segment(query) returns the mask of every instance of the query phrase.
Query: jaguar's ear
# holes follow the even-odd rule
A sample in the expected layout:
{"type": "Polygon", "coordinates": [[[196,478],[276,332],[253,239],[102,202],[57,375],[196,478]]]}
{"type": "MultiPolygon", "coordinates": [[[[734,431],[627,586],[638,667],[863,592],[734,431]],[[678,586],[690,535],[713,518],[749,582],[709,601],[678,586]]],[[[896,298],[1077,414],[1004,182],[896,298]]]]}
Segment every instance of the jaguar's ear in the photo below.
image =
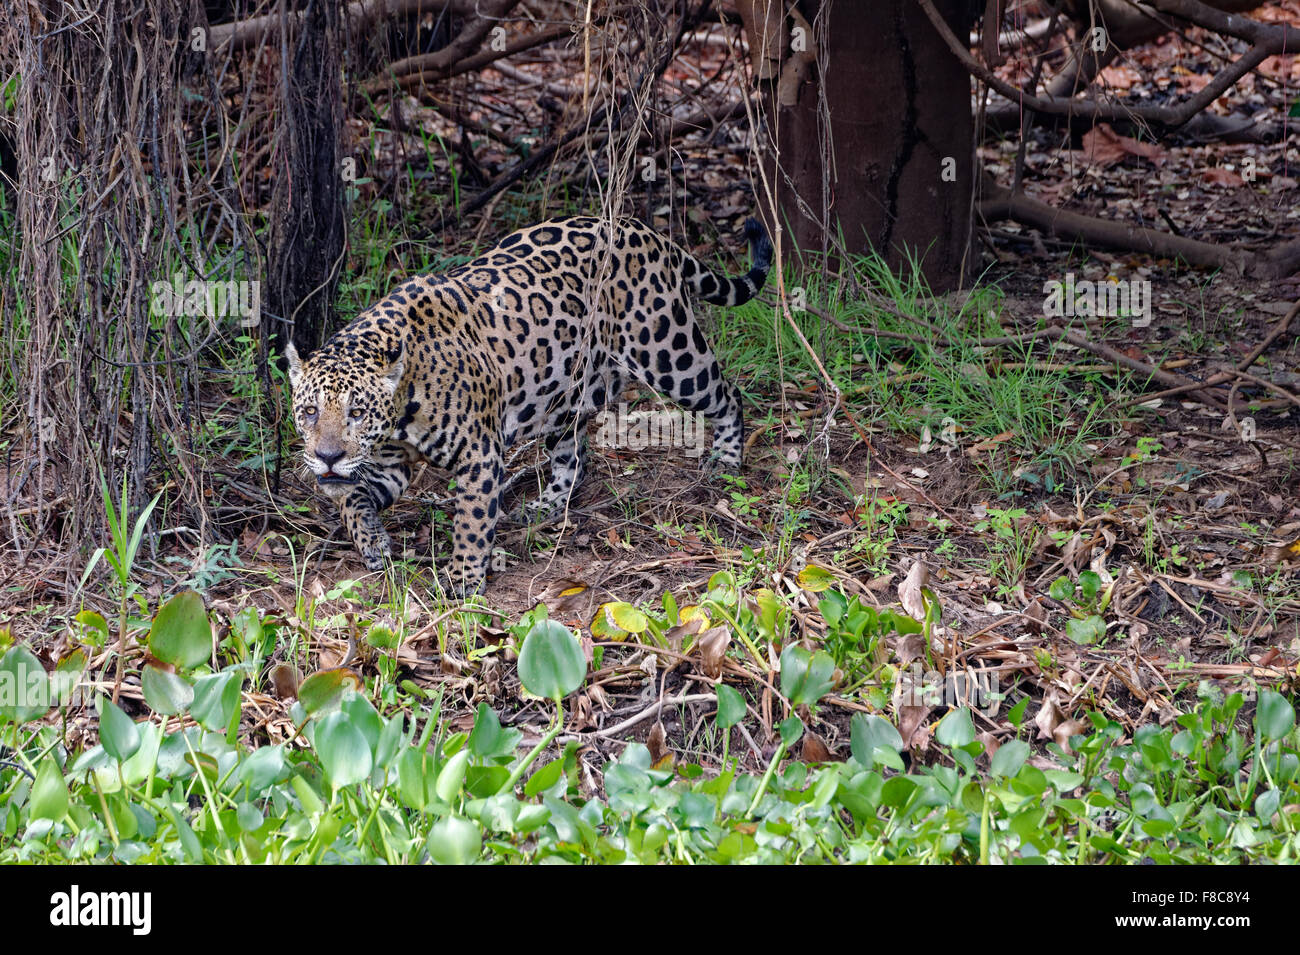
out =
{"type": "Polygon", "coordinates": [[[404,348],[399,341],[384,351],[383,358],[386,363],[382,368],[382,374],[395,392],[400,383],[404,369],[404,348]]]}
{"type": "Polygon", "coordinates": [[[302,371],[302,364],[298,352],[291,340],[286,345],[284,352],[285,357],[288,363],[288,375],[292,388],[296,390],[301,379],[302,371]]]}

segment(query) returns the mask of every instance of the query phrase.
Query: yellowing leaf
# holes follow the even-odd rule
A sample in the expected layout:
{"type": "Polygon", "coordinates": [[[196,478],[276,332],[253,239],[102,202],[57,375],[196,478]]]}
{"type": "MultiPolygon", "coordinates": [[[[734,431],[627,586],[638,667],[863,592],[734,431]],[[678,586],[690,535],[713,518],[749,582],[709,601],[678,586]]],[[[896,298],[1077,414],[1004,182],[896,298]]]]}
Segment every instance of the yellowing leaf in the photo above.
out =
{"type": "Polygon", "coordinates": [[[648,628],[649,622],[645,614],[626,602],[606,603],[602,609],[614,625],[629,633],[641,633],[648,628]]]}
{"type": "Polygon", "coordinates": [[[834,575],[829,571],[817,565],[809,564],[800,571],[797,577],[799,585],[805,590],[816,593],[827,590],[835,581],[834,575]]]}

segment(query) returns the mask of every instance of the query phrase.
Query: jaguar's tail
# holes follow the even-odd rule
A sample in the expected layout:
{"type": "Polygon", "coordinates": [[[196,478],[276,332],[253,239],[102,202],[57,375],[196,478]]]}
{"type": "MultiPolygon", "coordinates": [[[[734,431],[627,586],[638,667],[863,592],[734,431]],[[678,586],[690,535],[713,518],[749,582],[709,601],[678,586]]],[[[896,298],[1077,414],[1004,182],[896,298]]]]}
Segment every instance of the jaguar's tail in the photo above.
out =
{"type": "Polygon", "coordinates": [[[735,306],[748,301],[755,296],[764,284],[772,262],[773,248],[765,228],[759,220],[751,218],[745,222],[744,230],[750,246],[752,266],[747,274],[737,277],[718,276],[690,256],[686,257],[684,264],[685,278],[700,299],[708,303],[726,306],[735,306]]]}

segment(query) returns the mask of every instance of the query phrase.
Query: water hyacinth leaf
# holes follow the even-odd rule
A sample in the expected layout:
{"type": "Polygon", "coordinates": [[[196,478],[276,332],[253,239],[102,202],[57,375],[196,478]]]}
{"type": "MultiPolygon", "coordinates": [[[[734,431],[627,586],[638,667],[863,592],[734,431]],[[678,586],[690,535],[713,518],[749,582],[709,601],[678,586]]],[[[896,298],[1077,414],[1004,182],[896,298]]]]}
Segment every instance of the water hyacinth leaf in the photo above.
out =
{"type": "Polygon", "coordinates": [[[341,703],[341,709],[361,732],[373,754],[377,746],[385,724],[373,705],[363,694],[346,694],[341,703]]]}
{"type": "Polygon", "coordinates": [[[1262,824],[1269,825],[1280,804],[1281,792],[1275,788],[1271,788],[1260,794],[1255,803],[1255,812],[1262,824]]]}
{"type": "Polygon", "coordinates": [[[1007,777],[1015,776],[1030,754],[1030,749],[1027,743],[1019,740],[1009,740],[998,748],[991,761],[991,771],[996,775],[1007,777]]]}
{"type": "Polygon", "coordinates": [[[194,699],[194,688],[190,683],[175,673],[155,664],[147,664],[142,668],[141,675],[142,690],[146,702],[155,713],[168,716],[177,714],[185,710],[194,699]]]}
{"type": "Polygon", "coordinates": [[[775,641],[778,636],[776,632],[778,620],[783,609],[775,594],[770,589],[760,588],[752,593],[753,604],[756,608],[755,617],[760,634],[769,641],[775,641]]]}
{"type": "Polygon", "coordinates": [[[113,759],[122,762],[132,757],[141,745],[141,737],[139,727],[121,708],[106,697],[99,697],[99,720],[100,741],[105,750],[113,759]]]}
{"type": "Polygon", "coordinates": [[[628,602],[616,602],[606,603],[601,609],[609,621],[616,627],[628,633],[637,634],[645,631],[649,625],[649,621],[646,615],[628,602]]]}
{"type": "Polygon", "coordinates": [[[337,789],[352,785],[368,777],[372,766],[372,752],[362,732],[358,729],[344,712],[337,711],[324,716],[315,729],[315,747],[327,776],[333,787],[337,789]]]}
{"type": "Polygon", "coordinates": [[[77,647],[62,657],[49,677],[52,696],[52,704],[60,706],[68,705],[88,666],[89,660],[87,653],[83,648],[77,647]]]}
{"type": "Polygon", "coordinates": [[[230,616],[231,629],[243,643],[245,647],[252,649],[260,646],[264,632],[262,622],[256,607],[248,606],[230,616]]]}
{"type": "Polygon", "coordinates": [[[384,721],[378,742],[374,745],[374,764],[379,770],[387,769],[396,756],[404,741],[404,716],[399,712],[384,721]]]}
{"type": "Polygon", "coordinates": [[[242,673],[233,670],[199,677],[194,683],[194,699],[190,706],[190,715],[204,727],[215,732],[224,731],[232,721],[240,705],[240,694],[243,677],[242,673]]]}
{"type": "Polygon", "coordinates": [[[309,715],[315,716],[338,707],[345,693],[360,690],[363,684],[359,676],[350,669],[336,668],[318,672],[306,678],[297,688],[297,696],[309,715]]]}
{"type": "Polygon", "coordinates": [[[936,740],[943,745],[953,747],[965,746],[975,740],[975,733],[970,710],[964,707],[950,711],[939,723],[935,736],[936,740]]]}
{"type": "Polygon", "coordinates": [[[465,778],[471,752],[467,749],[462,749],[447,761],[441,769],[436,780],[435,791],[438,797],[442,802],[451,803],[460,791],[465,778]]]}
{"type": "Polygon", "coordinates": [[[589,626],[594,639],[622,642],[628,636],[628,632],[617,625],[606,611],[609,604],[605,604],[598,609],[589,626]]]}
{"type": "Polygon", "coordinates": [[[381,624],[374,624],[367,629],[365,639],[368,644],[376,649],[387,650],[395,649],[400,645],[401,639],[400,635],[388,627],[381,624]]]}
{"type": "Polygon", "coordinates": [[[1066,621],[1066,632],[1068,637],[1075,642],[1084,645],[1091,645],[1100,641],[1105,635],[1105,625],[1103,619],[1096,615],[1091,615],[1082,619],[1071,619],[1066,621]]]}
{"type": "Polygon", "coordinates": [[[824,597],[818,601],[818,608],[828,626],[834,627],[838,626],[848,609],[848,602],[844,595],[838,591],[827,591],[824,597]]]}
{"type": "Polygon", "coordinates": [[[69,799],[63,775],[56,762],[52,756],[47,756],[38,767],[36,778],[32,785],[29,803],[29,818],[33,820],[44,819],[59,822],[67,816],[69,799]]]}
{"type": "Polygon", "coordinates": [[[120,772],[122,780],[130,786],[143,781],[156,771],[158,756],[164,733],[161,725],[146,720],[135,724],[140,735],[140,745],[132,756],[121,764],[120,772]]]}
{"type": "Polygon", "coordinates": [[[486,703],[480,703],[478,708],[473,726],[466,745],[474,757],[481,760],[497,756],[510,756],[513,752],[513,745],[503,751],[501,744],[502,729],[499,719],[492,708],[486,703]]]}
{"type": "Polygon", "coordinates": [[[832,688],[835,666],[833,658],[824,651],[811,652],[795,644],[791,644],[781,653],[781,690],[793,705],[814,704],[832,688]]]}
{"type": "Polygon", "coordinates": [[[564,625],[552,620],[543,620],[535,624],[526,635],[518,660],[518,675],[526,690],[535,696],[558,701],[580,687],[586,676],[586,661],[578,640],[564,625]]]}
{"type": "Polygon", "coordinates": [[[563,774],[565,761],[562,757],[551,761],[535,772],[526,783],[524,791],[526,796],[532,797],[551,788],[560,780],[563,774]]]}
{"type": "Polygon", "coordinates": [[[236,808],[236,819],[241,830],[248,832],[258,829],[263,823],[263,815],[260,809],[253,803],[245,801],[240,803],[236,808]]]}
{"type": "Polygon", "coordinates": [[[880,753],[892,753],[896,755],[904,749],[904,743],[898,731],[890,722],[879,716],[860,713],[855,713],[850,722],[851,740],[851,752],[855,760],[868,769],[881,761],[880,753]]]}
{"type": "Polygon", "coordinates": [[[431,859],[438,864],[449,865],[466,865],[476,860],[481,849],[481,833],[478,825],[460,816],[447,816],[434,824],[431,828],[426,846],[431,859]]]}
{"type": "Polygon", "coordinates": [[[82,640],[91,646],[97,649],[104,646],[109,636],[109,626],[105,618],[100,614],[92,610],[83,610],[74,617],[74,622],[80,626],[80,635],[82,640]]]}
{"type": "Polygon", "coordinates": [[[1072,599],[1075,593],[1075,584],[1067,577],[1062,576],[1054,581],[1049,588],[1049,596],[1053,599],[1060,602],[1066,602],[1072,599]]]}
{"type": "Polygon", "coordinates": [[[718,705],[718,710],[716,719],[718,727],[725,729],[740,723],[746,713],[746,705],[742,696],[737,690],[725,684],[718,684],[716,690],[718,705]]]}
{"type": "Polygon", "coordinates": [[[184,762],[188,763],[193,769],[200,773],[211,783],[215,783],[220,775],[220,765],[216,757],[206,752],[199,752],[191,753],[187,752],[184,756],[184,762]]]}
{"type": "Polygon", "coordinates": [[[285,770],[284,748],[281,744],[260,747],[254,750],[244,759],[239,768],[237,778],[242,784],[247,785],[252,794],[260,795],[271,785],[280,780],[285,770]]]}
{"type": "Polygon", "coordinates": [[[212,634],[210,622],[201,596],[193,591],[185,591],[175,596],[165,603],[153,620],[148,641],[150,653],[158,659],[182,669],[195,666],[208,660],[212,651],[212,634]]]}
{"type": "Polygon", "coordinates": [[[819,593],[827,590],[835,581],[835,576],[825,568],[810,563],[798,573],[797,580],[801,588],[810,592],[819,593]]]}
{"type": "Polygon", "coordinates": [[[397,792],[402,803],[412,809],[423,810],[435,797],[431,775],[433,760],[432,756],[420,748],[408,746],[399,753],[396,762],[398,788],[397,792]]]}
{"type": "Polygon", "coordinates": [[[1291,703],[1283,695],[1271,690],[1260,690],[1255,721],[1258,732],[1267,739],[1276,740],[1285,737],[1295,725],[1295,712],[1291,703]]]}
{"type": "Polygon", "coordinates": [[[678,626],[684,626],[694,621],[699,621],[699,625],[696,632],[701,632],[710,628],[710,622],[706,610],[701,605],[689,605],[680,609],[678,626]]]}
{"type": "Polygon", "coordinates": [[[0,661],[0,725],[7,721],[21,723],[38,718],[46,713],[50,706],[50,691],[49,678],[40,661],[25,645],[15,645],[8,650],[0,661]]]}
{"type": "Polygon", "coordinates": [[[779,724],[778,728],[782,741],[787,749],[793,746],[804,733],[804,723],[796,716],[792,715],[779,724]]]}

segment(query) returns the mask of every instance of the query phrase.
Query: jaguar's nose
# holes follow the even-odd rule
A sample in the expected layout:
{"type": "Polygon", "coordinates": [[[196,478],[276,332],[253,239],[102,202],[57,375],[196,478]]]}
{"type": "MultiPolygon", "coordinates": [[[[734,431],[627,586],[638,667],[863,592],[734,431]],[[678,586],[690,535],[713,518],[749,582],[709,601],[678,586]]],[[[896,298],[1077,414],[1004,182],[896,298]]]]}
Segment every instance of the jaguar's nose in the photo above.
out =
{"type": "Polygon", "coordinates": [[[316,451],[317,458],[323,462],[328,468],[332,469],[344,456],[344,451],[318,447],[316,451]]]}

